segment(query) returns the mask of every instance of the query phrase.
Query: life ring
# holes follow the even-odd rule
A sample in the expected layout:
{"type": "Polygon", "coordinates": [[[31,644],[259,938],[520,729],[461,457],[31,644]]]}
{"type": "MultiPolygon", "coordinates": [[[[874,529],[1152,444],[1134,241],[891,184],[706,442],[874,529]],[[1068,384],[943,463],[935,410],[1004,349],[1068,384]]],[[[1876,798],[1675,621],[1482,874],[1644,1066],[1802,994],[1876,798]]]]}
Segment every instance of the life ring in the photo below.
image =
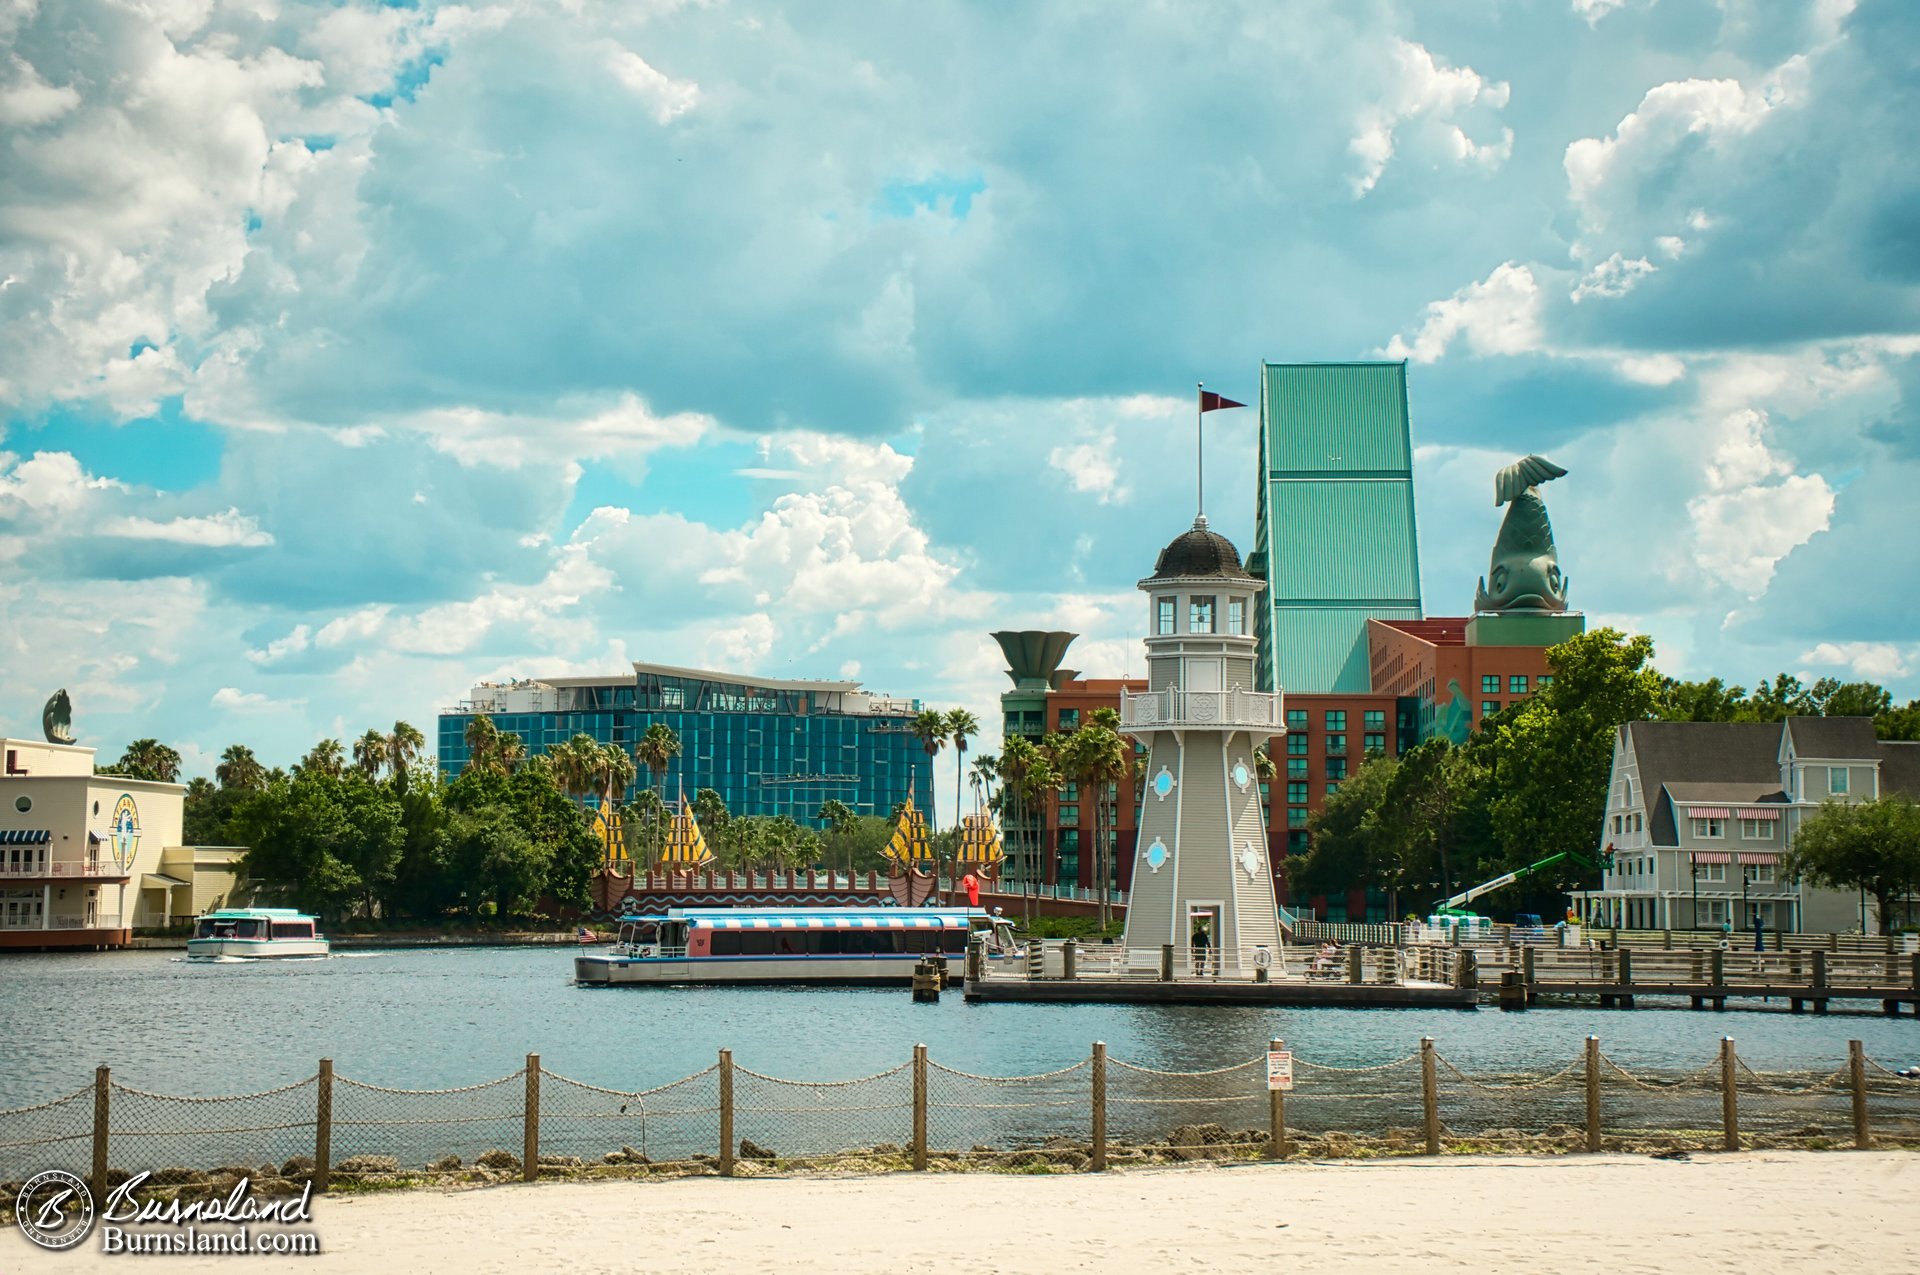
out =
{"type": "Polygon", "coordinates": [[[1255,968],[1265,970],[1270,968],[1272,959],[1271,949],[1261,946],[1254,949],[1253,958],[1255,968]]]}

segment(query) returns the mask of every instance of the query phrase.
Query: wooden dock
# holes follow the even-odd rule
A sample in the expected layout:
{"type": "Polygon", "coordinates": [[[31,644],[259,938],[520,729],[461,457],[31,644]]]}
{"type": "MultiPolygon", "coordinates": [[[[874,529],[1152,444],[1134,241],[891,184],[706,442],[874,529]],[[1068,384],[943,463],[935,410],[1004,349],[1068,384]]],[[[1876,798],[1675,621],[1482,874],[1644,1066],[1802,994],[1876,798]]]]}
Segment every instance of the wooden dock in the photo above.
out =
{"type": "Polygon", "coordinates": [[[1298,948],[1275,953],[1257,948],[1238,953],[1199,952],[1171,947],[1131,951],[1111,945],[1085,945],[1072,941],[1033,945],[1024,964],[990,963],[969,958],[964,997],[971,1002],[986,1002],[1476,1008],[1481,997],[1474,953],[1452,948],[1349,947],[1334,961],[1320,961],[1298,948]]]}
{"type": "Polygon", "coordinates": [[[1905,1005],[1920,1013],[1920,953],[1848,954],[1819,950],[1756,952],[1698,948],[1673,950],[1622,947],[1617,949],[1564,949],[1536,946],[1512,945],[1477,949],[1482,982],[1504,1008],[1525,1008],[1542,998],[1596,998],[1603,1007],[1635,1008],[1638,996],[1686,997],[1694,1009],[1725,1009],[1729,1000],[1779,1000],[1793,1012],[1825,1013],[1832,1001],[1880,1001],[1884,1013],[1896,1017],[1905,1005]]]}

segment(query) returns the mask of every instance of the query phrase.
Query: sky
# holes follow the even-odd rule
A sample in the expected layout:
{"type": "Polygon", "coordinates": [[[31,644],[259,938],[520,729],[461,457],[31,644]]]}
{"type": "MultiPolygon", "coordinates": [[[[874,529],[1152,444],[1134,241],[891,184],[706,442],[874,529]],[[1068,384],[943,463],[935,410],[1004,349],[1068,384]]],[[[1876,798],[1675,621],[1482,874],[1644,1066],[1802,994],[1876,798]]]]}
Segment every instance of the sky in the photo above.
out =
{"type": "MultiPolygon", "coordinates": [[[[1777,672],[1869,678],[1920,696],[1920,174],[1909,154],[1920,103],[1920,6],[1900,0],[1315,0],[1161,4],[535,0],[397,5],[256,0],[0,0],[0,731],[33,738],[44,697],[66,686],[81,739],[111,757],[138,735],[170,741],[199,775],[234,741],[286,765],[320,738],[433,720],[481,679],[618,672],[634,659],[865,684],[980,716],[991,750],[1004,675],[991,630],[1060,627],[1083,634],[1066,663],[1091,675],[1139,674],[1146,605],[1133,586],[1193,516],[1193,385],[1253,401],[1261,360],[1406,359],[1426,609],[1464,614],[1498,526],[1492,471],[1536,451],[1571,471],[1546,491],[1575,608],[1655,640],[1664,672],[1751,684],[1777,672]]],[[[1245,548],[1254,522],[1254,411],[1207,417],[1208,515],[1245,548]]]]}

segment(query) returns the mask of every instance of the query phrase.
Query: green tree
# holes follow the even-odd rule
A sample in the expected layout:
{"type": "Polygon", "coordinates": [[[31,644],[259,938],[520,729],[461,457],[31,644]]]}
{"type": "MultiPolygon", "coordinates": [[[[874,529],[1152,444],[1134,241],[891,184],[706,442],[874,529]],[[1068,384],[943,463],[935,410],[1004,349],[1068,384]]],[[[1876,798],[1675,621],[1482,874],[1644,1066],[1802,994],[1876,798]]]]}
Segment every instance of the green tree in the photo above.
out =
{"type": "Polygon", "coordinates": [[[1742,712],[1747,706],[1747,693],[1743,687],[1726,685],[1716,676],[1703,682],[1687,682],[1663,677],[1655,709],[1656,716],[1663,720],[1678,721],[1728,722],[1739,720],[1742,712]]]}
{"type": "Polygon", "coordinates": [[[377,779],[386,762],[387,754],[386,737],[375,730],[370,729],[354,741],[352,748],[353,761],[360,774],[370,780],[377,779]]]}
{"type": "MultiPolygon", "coordinates": [[[[947,715],[937,710],[928,709],[920,712],[912,722],[912,730],[919,739],[928,758],[929,768],[929,793],[932,793],[933,762],[948,740],[947,715]]],[[[925,812],[930,829],[934,826],[934,812],[931,807],[925,812]]]]}
{"type": "Polygon", "coordinates": [[[1484,774],[1471,753],[1440,737],[1425,742],[1400,758],[1386,796],[1386,808],[1399,823],[1407,860],[1437,872],[1438,885],[1447,897],[1455,893],[1463,870],[1478,878],[1479,861],[1484,853],[1484,834],[1476,836],[1486,823],[1486,794],[1484,774]],[[1464,845],[1481,851],[1460,863],[1459,852],[1464,845]]]}
{"type": "MultiPolygon", "coordinates": [[[[1490,823],[1503,852],[1504,868],[1517,868],[1554,852],[1592,847],[1601,829],[1617,725],[1650,717],[1659,698],[1661,679],[1649,665],[1653,651],[1651,639],[1602,628],[1573,638],[1546,651],[1554,682],[1485,725],[1467,746],[1475,760],[1490,768],[1490,823]]],[[[1571,886],[1579,869],[1569,867],[1558,884],[1571,886]]]]}
{"type": "Polygon", "coordinates": [[[183,840],[191,846],[229,846],[244,842],[244,834],[232,827],[234,817],[250,794],[250,790],[217,787],[213,782],[203,777],[196,777],[188,783],[184,802],[183,825],[183,840]]]}
{"type": "Polygon", "coordinates": [[[296,773],[312,771],[336,778],[341,776],[345,769],[345,755],[340,741],[328,738],[316,743],[296,766],[296,773]]]}
{"type": "Polygon", "coordinates": [[[105,768],[103,772],[135,779],[169,783],[177,782],[181,766],[181,757],[176,750],[151,738],[141,738],[129,743],[118,760],[105,768]]]}
{"type": "Polygon", "coordinates": [[[1115,732],[1105,726],[1088,723],[1072,734],[1063,750],[1062,771],[1082,786],[1083,809],[1091,800],[1093,814],[1095,887],[1099,892],[1099,923],[1104,927],[1110,919],[1110,904],[1112,847],[1108,839],[1108,813],[1111,807],[1110,791],[1128,775],[1130,751],[1115,732]]]}
{"type": "Polygon", "coordinates": [[[1875,726],[1878,737],[1885,740],[1904,741],[1920,741],[1920,698],[1898,708],[1890,707],[1876,717],[1875,726]]]}
{"type": "Polygon", "coordinates": [[[962,816],[962,795],[966,765],[966,756],[971,738],[979,733],[979,723],[974,714],[963,708],[957,708],[948,712],[945,717],[945,730],[956,752],[956,793],[954,827],[960,827],[962,816]]]}
{"type": "Polygon", "coordinates": [[[468,758],[464,769],[505,772],[498,755],[502,734],[488,714],[476,714],[468,720],[463,733],[468,758]]]}
{"type": "Polygon", "coordinates": [[[470,812],[458,810],[449,817],[446,835],[450,856],[460,879],[470,883],[474,896],[492,902],[497,913],[503,916],[523,915],[531,911],[545,885],[551,854],[531,837],[507,804],[489,804],[470,812]]]}
{"type": "Polygon", "coordinates": [[[1377,757],[1363,762],[1309,819],[1310,849],[1306,856],[1288,859],[1289,882],[1302,894],[1333,894],[1375,884],[1389,890],[1389,912],[1398,916],[1398,891],[1407,872],[1406,835],[1388,800],[1399,764],[1395,759],[1377,757]]]}
{"type": "Polygon", "coordinates": [[[1906,794],[1891,794],[1877,799],[1853,803],[1829,802],[1802,821],[1782,865],[1787,875],[1829,888],[1863,891],[1876,901],[1883,933],[1892,933],[1899,901],[1920,889],[1920,810],[1906,794]]]}
{"type": "Polygon", "coordinates": [[[240,744],[232,744],[224,751],[215,772],[216,780],[222,788],[252,790],[261,788],[266,783],[267,773],[250,748],[240,744]]]}
{"type": "MultiPolygon", "coordinates": [[[[635,745],[635,759],[645,768],[658,800],[656,810],[664,813],[665,803],[664,786],[667,770],[674,760],[682,755],[683,747],[680,738],[665,722],[655,722],[650,725],[635,745]]],[[[657,818],[654,825],[655,853],[659,852],[664,822],[657,818]]]]}
{"type": "Polygon", "coordinates": [[[408,782],[412,765],[422,755],[425,744],[424,735],[416,728],[403,720],[395,722],[392,732],[386,736],[386,760],[392,777],[403,786],[408,782]]]}

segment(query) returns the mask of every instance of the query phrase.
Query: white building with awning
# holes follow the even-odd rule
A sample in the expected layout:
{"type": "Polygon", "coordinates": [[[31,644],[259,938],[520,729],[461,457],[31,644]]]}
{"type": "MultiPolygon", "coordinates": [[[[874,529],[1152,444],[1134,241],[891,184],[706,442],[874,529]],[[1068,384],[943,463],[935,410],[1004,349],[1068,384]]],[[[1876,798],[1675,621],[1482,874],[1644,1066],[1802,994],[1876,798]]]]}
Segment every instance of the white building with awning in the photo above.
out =
{"type": "Polygon", "coordinates": [[[241,848],[182,846],[185,786],[94,773],[95,749],[28,740],[0,739],[5,764],[0,770],[0,948],[105,947],[125,945],[134,929],[184,923],[208,908],[239,902],[241,848]]]}
{"type": "Polygon", "coordinates": [[[1870,902],[1848,893],[1787,881],[1780,865],[1800,821],[1828,801],[1858,801],[1896,790],[1920,796],[1920,745],[1877,740],[1871,719],[1798,717],[1775,723],[1632,722],[1617,728],[1601,844],[1606,864],[1600,889],[1572,893],[1575,910],[1596,925],[1656,929],[1766,929],[1789,931],[1876,930],[1879,920],[1870,902]]]}

